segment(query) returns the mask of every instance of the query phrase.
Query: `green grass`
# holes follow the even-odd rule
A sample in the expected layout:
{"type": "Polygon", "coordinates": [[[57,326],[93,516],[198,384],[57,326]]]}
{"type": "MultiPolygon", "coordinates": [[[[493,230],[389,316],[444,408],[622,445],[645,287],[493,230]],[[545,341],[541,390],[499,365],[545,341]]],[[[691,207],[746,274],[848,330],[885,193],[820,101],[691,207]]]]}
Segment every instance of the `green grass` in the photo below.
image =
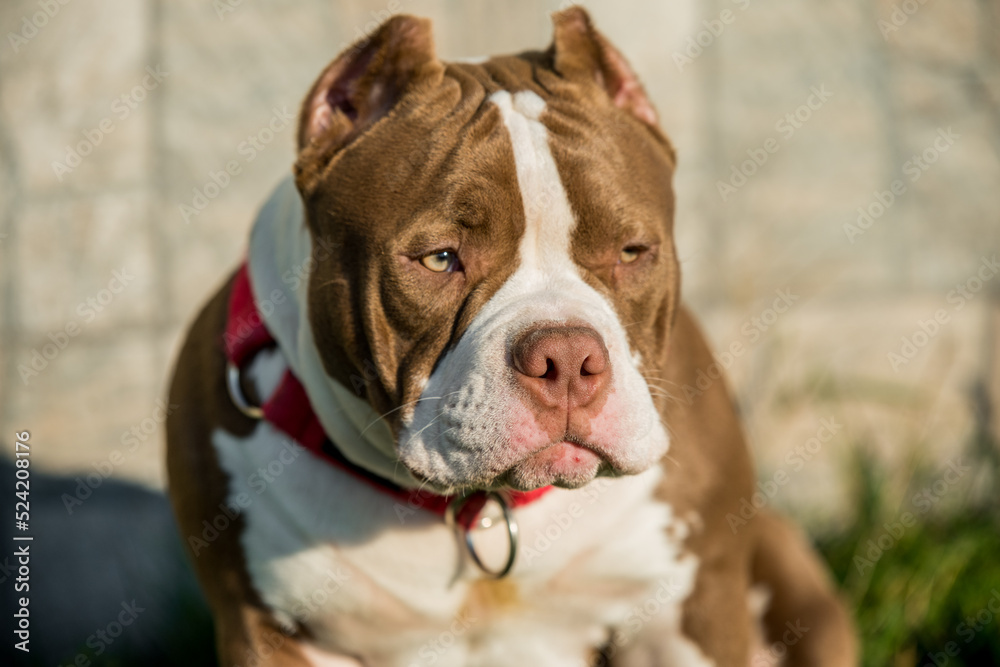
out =
{"type": "Polygon", "coordinates": [[[997,453],[995,448],[979,442],[967,462],[972,464],[973,475],[948,493],[950,502],[940,502],[928,509],[913,504],[913,494],[941,479],[924,471],[915,474],[901,500],[886,491],[888,475],[869,459],[856,460],[857,511],[851,526],[839,534],[823,537],[818,543],[853,610],[862,643],[864,667],[944,667],[980,667],[1000,664],[1000,613],[1000,561],[1000,504],[996,496],[997,453]],[[907,511],[914,520],[904,527],[900,520],[907,511]],[[878,539],[884,548],[879,554],[878,539]]]}

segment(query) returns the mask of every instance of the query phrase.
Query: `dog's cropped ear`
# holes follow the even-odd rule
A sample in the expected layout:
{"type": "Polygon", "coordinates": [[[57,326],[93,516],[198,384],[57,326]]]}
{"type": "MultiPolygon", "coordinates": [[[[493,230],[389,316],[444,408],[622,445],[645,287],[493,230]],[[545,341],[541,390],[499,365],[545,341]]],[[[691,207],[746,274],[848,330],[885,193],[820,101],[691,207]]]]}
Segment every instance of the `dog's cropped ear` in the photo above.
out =
{"type": "Polygon", "coordinates": [[[371,37],[360,40],[336,58],[322,73],[304,100],[299,120],[298,137],[298,152],[315,151],[323,153],[346,144],[389,112],[415,82],[444,70],[436,58],[430,20],[400,14],[388,20],[371,37]]]}
{"type": "Polygon", "coordinates": [[[656,113],[636,75],[620,52],[600,33],[595,29],[587,12],[577,5],[553,14],[554,38],[551,49],[555,71],[570,80],[592,80],[607,91],[616,106],[627,111],[644,123],[656,128],[657,122],[656,113]]]}

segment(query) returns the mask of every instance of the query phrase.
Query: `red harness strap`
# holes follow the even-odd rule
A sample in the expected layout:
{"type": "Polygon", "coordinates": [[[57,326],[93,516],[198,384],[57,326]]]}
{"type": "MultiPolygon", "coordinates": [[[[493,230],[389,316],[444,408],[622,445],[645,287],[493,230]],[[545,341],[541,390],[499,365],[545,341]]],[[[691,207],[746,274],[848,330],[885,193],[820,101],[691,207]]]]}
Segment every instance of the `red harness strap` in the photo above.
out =
{"type": "MultiPolygon", "coordinates": [[[[449,505],[457,496],[443,496],[424,491],[403,488],[348,461],[327,436],[313,409],[303,386],[290,370],[286,371],[277,389],[269,400],[262,405],[263,418],[316,456],[366,482],[375,488],[406,504],[409,509],[422,509],[444,516],[449,505]]],[[[230,297],[227,322],[223,342],[228,360],[240,368],[262,350],[277,343],[266,328],[254,301],[247,266],[244,262],[235,277],[230,297]]],[[[512,508],[525,505],[540,498],[553,487],[548,486],[527,492],[504,492],[505,499],[512,508]]],[[[486,500],[485,492],[476,492],[462,507],[460,521],[467,526],[476,516],[486,500]]]]}

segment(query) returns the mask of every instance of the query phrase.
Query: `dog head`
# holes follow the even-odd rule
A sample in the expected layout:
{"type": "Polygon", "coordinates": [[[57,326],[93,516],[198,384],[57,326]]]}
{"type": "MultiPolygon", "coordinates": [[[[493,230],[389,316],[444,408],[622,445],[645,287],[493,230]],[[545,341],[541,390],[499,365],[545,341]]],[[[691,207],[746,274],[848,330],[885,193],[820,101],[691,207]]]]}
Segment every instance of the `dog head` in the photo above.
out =
{"type": "Polygon", "coordinates": [[[678,267],[672,238],[674,153],[639,82],[620,53],[595,30],[582,8],[556,13],[553,45],[547,50],[471,63],[443,63],[436,58],[428,21],[397,15],[328,66],[305,99],[299,125],[296,182],[303,199],[314,249],[307,304],[312,329],[328,373],[343,382],[363,374],[365,395],[395,432],[400,463],[435,490],[516,488],[526,490],[550,484],[577,488],[599,475],[633,474],[648,468],[665,454],[669,440],[657,410],[664,397],[650,387],[658,376],[678,296],[678,267]]]}

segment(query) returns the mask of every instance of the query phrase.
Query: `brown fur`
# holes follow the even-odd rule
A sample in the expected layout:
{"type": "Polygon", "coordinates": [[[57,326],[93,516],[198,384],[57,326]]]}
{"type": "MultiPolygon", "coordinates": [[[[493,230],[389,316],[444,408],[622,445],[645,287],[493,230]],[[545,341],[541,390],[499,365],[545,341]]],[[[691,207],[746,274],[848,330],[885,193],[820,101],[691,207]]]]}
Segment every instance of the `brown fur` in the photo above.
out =
{"type": "Polygon", "coordinates": [[[225,385],[225,357],[222,346],[231,282],[231,278],[204,308],[192,326],[179,356],[170,391],[170,404],[178,406],[167,418],[168,443],[167,459],[171,498],[182,536],[189,549],[199,580],[211,607],[216,625],[217,648],[224,665],[245,664],[251,654],[261,655],[277,645],[273,665],[302,665],[295,641],[281,632],[259,600],[245,569],[239,537],[242,530],[242,519],[238,517],[212,541],[195,553],[190,547],[192,538],[200,538],[204,532],[203,521],[211,522],[222,513],[228,489],[228,479],[220,467],[210,440],[211,430],[222,428],[236,435],[248,435],[256,424],[237,410],[230,400],[225,385]]]}
{"type": "MultiPolygon", "coordinates": [[[[296,175],[310,230],[324,256],[312,273],[309,294],[310,322],[328,374],[349,386],[352,373],[367,377],[366,397],[381,414],[419,397],[419,383],[516,268],[518,241],[526,226],[510,142],[496,108],[484,102],[496,89],[533,90],[546,101],[551,148],[578,222],[571,251],[586,281],[612,301],[652,384],[660,384],[676,398],[656,400],[673,439],[660,496],[682,517],[697,515],[696,529],[685,544],[701,560],[695,590],[684,606],[683,630],[721,667],[747,664],[751,626],[746,597],[752,582],[764,582],[773,590],[773,604],[764,620],[777,642],[787,622],[800,619],[813,629],[789,651],[789,665],[851,665],[856,660],[849,622],[812,550],[780,520],[764,514],[736,533],[725,520],[753,490],[753,466],[725,383],[719,380],[691,403],[677,396],[714,360],[689,313],[679,305],[679,270],[672,239],[674,151],[655,124],[651,106],[621,55],[594,29],[583,10],[572,9],[555,16],[556,37],[550,50],[494,59],[482,65],[444,65],[435,59],[428,22],[410,17],[393,17],[371,40],[347,51],[324,71],[303,104],[296,175]],[[462,275],[421,272],[418,258],[442,247],[461,251],[462,275]],[[645,248],[636,263],[618,264],[618,249],[631,244],[645,248]],[[335,98],[340,108],[323,107],[335,98]]],[[[174,506],[184,536],[199,535],[225,498],[227,484],[209,439],[215,427],[245,436],[254,425],[231,405],[224,386],[223,332],[228,283],[199,316],[180,355],[170,399],[181,406],[168,419],[168,460],[174,506]]],[[[242,562],[239,519],[193,560],[218,622],[219,651],[226,665],[247,661],[247,651],[261,652],[277,631],[253,590],[242,562]]],[[[296,645],[301,636],[280,634],[281,645],[263,665],[305,665],[296,645]]],[[[508,604],[510,596],[486,587],[476,604],[508,604]]],[[[389,424],[399,429],[398,411],[389,424]]]]}

